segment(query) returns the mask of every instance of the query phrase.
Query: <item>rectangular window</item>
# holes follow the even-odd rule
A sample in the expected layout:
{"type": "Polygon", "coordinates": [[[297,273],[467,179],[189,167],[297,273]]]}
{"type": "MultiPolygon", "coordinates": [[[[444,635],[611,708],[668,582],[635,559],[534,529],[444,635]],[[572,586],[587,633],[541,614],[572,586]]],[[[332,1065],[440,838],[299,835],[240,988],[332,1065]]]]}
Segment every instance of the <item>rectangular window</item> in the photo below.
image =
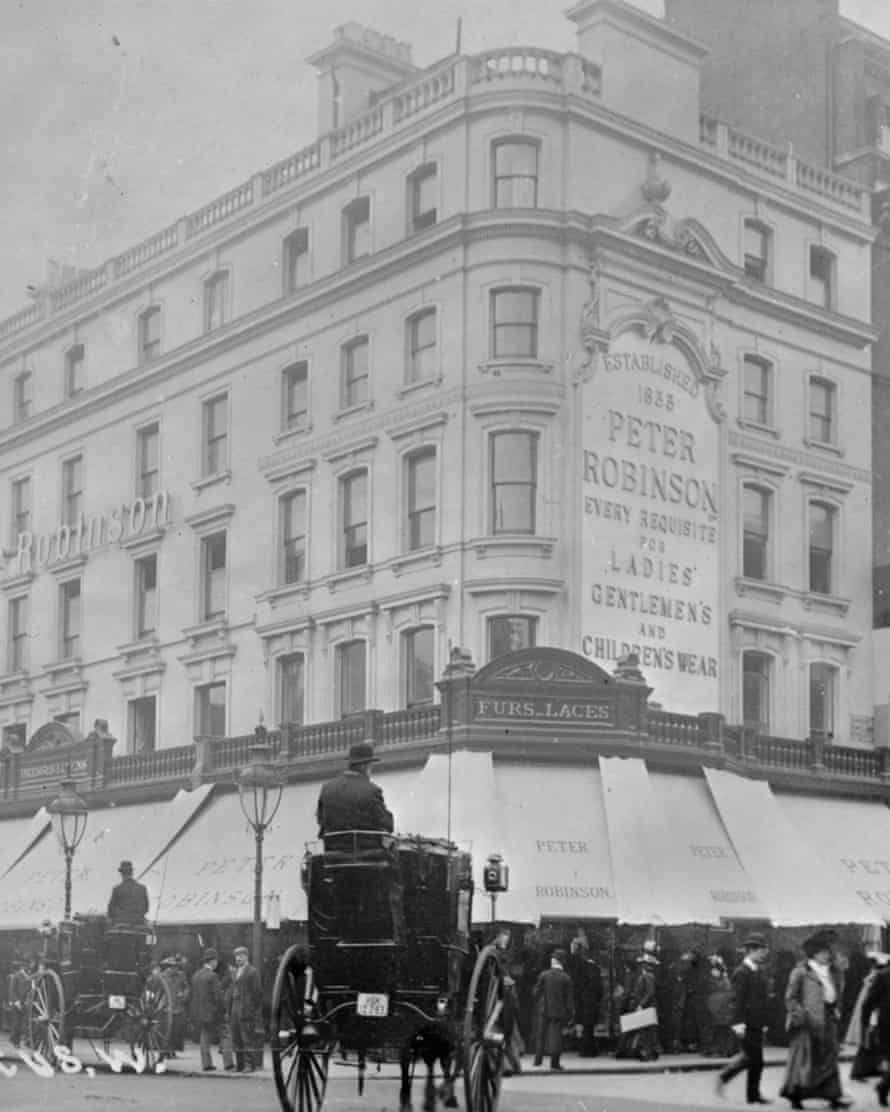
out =
{"type": "Polygon", "coordinates": [[[368,559],[368,471],[359,471],[345,477],[341,481],[342,551],[342,567],[347,568],[365,565],[368,559]]]}
{"type": "Polygon", "coordinates": [[[151,499],[160,490],[159,467],[159,425],[155,423],[138,430],[137,437],[137,495],[145,500],[151,499]]]}
{"type": "Polygon", "coordinates": [[[362,641],[354,641],[337,646],[337,658],[338,708],[341,717],[364,710],[366,706],[366,643],[362,641]]]}
{"type": "Polygon", "coordinates": [[[492,341],[491,348],[493,358],[538,358],[538,291],[519,288],[492,290],[491,299],[492,341]]]}
{"type": "Polygon", "coordinates": [[[820,503],[809,503],[809,590],[814,593],[831,594],[833,589],[833,547],[835,512],[834,508],[820,503]]]}
{"type": "Polygon", "coordinates": [[[538,147],[535,143],[518,140],[509,140],[496,143],[494,147],[494,208],[514,208],[537,207],[538,156],[538,147]]]}
{"type": "Polygon", "coordinates": [[[758,222],[750,220],[745,220],[744,231],[744,268],[746,275],[760,282],[765,282],[768,278],[770,235],[770,231],[758,222]]]}
{"type": "Polygon", "coordinates": [[[83,344],[77,344],[68,349],[65,359],[65,377],[64,392],[66,398],[70,398],[81,392],[84,386],[83,377],[85,362],[85,349],[83,344]]]}
{"type": "Polygon", "coordinates": [[[305,666],[303,654],[294,654],[278,659],[279,721],[282,725],[289,724],[302,725],[304,720],[305,694],[305,666]]]}
{"type": "Polygon", "coordinates": [[[226,682],[217,682],[196,687],[196,705],[195,722],[197,735],[207,737],[224,737],[226,733],[226,682]]]}
{"type": "Polygon", "coordinates": [[[227,272],[221,272],[214,275],[206,281],[204,288],[205,331],[210,332],[219,328],[226,323],[228,310],[227,306],[229,277],[227,272]]]}
{"type": "Polygon", "coordinates": [[[437,220],[437,170],[435,165],[429,165],[416,170],[409,178],[409,201],[411,217],[411,231],[416,232],[435,224],[437,220]]]}
{"type": "Polygon", "coordinates": [[[23,371],[15,377],[13,385],[13,417],[14,423],[21,423],[30,417],[32,409],[32,373],[28,371],[23,371]]]}
{"type": "Polygon", "coordinates": [[[837,679],[837,671],[833,666],[823,663],[815,663],[810,665],[810,736],[821,736],[827,740],[832,740],[835,732],[835,690],[837,679]]]}
{"type": "Polygon", "coordinates": [[[158,606],[157,585],[157,555],[153,554],[137,560],[135,564],[135,597],[136,601],[135,630],[137,639],[154,633],[157,628],[157,610],[158,606]]]}
{"type": "Polygon", "coordinates": [[[816,301],[825,308],[831,308],[833,304],[833,296],[835,257],[830,251],[818,246],[810,246],[810,277],[816,301]]]}
{"type": "Polygon", "coordinates": [[[366,403],[369,396],[369,367],[368,363],[369,347],[367,337],[362,337],[343,346],[342,353],[342,375],[341,408],[346,409],[366,403]]]}
{"type": "Polygon", "coordinates": [[[436,451],[433,447],[416,452],[406,459],[407,499],[407,552],[434,545],[436,538],[436,451]]]}
{"type": "Polygon", "coordinates": [[[129,753],[146,753],[155,751],[157,747],[157,701],[155,695],[133,699],[128,702],[127,727],[127,744],[129,753]]]}
{"type": "Polygon", "coordinates": [[[491,533],[534,533],[536,525],[537,455],[538,434],[524,431],[511,431],[491,434],[491,533]]]}
{"type": "Polygon", "coordinates": [[[345,251],[345,261],[349,263],[368,255],[371,249],[370,200],[367,196],[355,200],[345,208],[343,216],[345,251]]]}
{"type": "Polygon", "coordinates": [[[201,621],[207,621],[224,616],[226,611],[226,575],[227,539],[226,532],[202,538],[202,608],[201,621]]]}
{"type": "Polygon", "coordinates": [[[159,357],[161,349],[161,312],[159,307],[153,306],[144,312],[139,319],[139,341],[140,361],[145,364],[159,357]]]}
{"type": "Polygon", "coordinates": [[[79,578],[64,582],[60,586],[60,659],[65,660],[76,658],[80,652],[81,620],[81,582],[79,578]]]}
{"type": "Polygon", "coordinates": [[[426,380],[434,377],[437,369],[437,314],[434,308],[417,313],[407,321],[407,350],[408,368],[407,381],[411,383],[426,380]]]}
{"type": "Polygon", "coordinates": [[[306,281],[306,269],[308,261],[309,234],[307,228],[298,228],[284,239],[284,274],[285,292],[291,295],[306,281]]]}
{"type": "Polygon", "coordinates": [[[506,653],[534,647],[536,643],[536,634],[537,618],[520,615],[508,615],[488,619],[488,639],[489,661],[506,653]]]}
{"type": "Polygon", "coordinates": [[[79,455],[63,461],[63,523],[72,527],[76,525],[83,507],[83,457],[79,455]]]}
{"type": "Polygon", "coordinates": [[[407,707],[433,703],[435,693],[434,648],[434,630],[430,627],[423,627],[407,632],[403,635],[404,655],[404,670],[406,685],[405,699],[407,707]]]}
{"type": "Polygon", "coordinates": [[[305,428],[308,418],[308,364],[304,360],[288,366],[282,373],[283,390],[282,427],[284,431],[305,428]]]}
{"type": "Polygon", "coordinates": [[[764,360],[746,354],[743,364],[743,420],[768,427],[771,423],[770,389],[771,385],[771,365],[764,360]]]}
{"type": "Polygon", "coordinates": [[[281,583],[288,584],[302,582],[306,575],[306,538],[307,528],[306,513],[307,505],[306,492],[301,490],[289,494],[281,498],[281,535],[282,539],[281,570],[281,583]]]}
{"type": "Polygon", "coordinates": [[[757,487],[745,486],[743,492],[743,560],[742,575],[747,578],[763,580],[768,579],[770,493],[757,487]]]}
{"type": "Polygon", "coordinates": [[[835,384],[827,380],[813,377],[809,381],[809,410],[808,433],[809,439],[817,443],[832,444],[834,440],[835,384]]]}
{"type": "Polygon", "coordinates": [[[229,404],[228,395],[224,394],[204,402],[202,409],[203,435],[203,475],[207,477],[223,473],[228,467],[228,426],[229,404]]]}
{"type": "Polygon", "coordinates": [[[27,671],[28,663],[28,599],[26,595],[16,598],[10,599],[8,607],[8,653],[7,666],[9,672],[22,672],[27,671]]]}
{"type": "Polygon", "coordinates": [[[768,735],[770,731],[769,715],[770,695],[770,657],[762,652],[749,651],[742,654],[742,704],[743,724],[756,729],[759,734],[768,735]]]}
{"type": "Polygon", "coordinates": [[[11,482],[11,505],[12,509],[11,530],[11,547],[18,548],[18,535],[31,531],[32,498],[31,491],[31,480],[28,476],[11,482]]]}

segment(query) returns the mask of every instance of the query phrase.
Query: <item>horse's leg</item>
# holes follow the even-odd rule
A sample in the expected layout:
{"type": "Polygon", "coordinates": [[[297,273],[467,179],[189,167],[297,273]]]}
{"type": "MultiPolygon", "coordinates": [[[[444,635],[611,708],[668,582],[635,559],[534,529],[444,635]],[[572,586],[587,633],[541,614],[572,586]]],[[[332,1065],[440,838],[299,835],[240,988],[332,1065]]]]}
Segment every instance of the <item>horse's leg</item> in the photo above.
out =
{"type": "Polygon", "coordinates": [[[427,1070],[427,1074],[425,1084],[423,1108],[424,1112],[435,1112],[436,1094],[434,1079],[434,1068],[436,1060],[438,1056],[437,1051],[431,1047],[427,1046],[423,1055],[427,1070]]]}
{"type": "Polygon", "coordinates": [[[441,1053],[440,1058],[443,1074],[443,1082],[439,1094],[446,1108],[455,1108],[459,1106],[455,1093],[455,1081],[457,1072],[455,1055],[452,1047],[446,1044],[441,1053]]]}
{"type": "Polygon", "coordinates": [[[411,1098],[412,1066],[414,1051],[412,1046],[407,1045],[401,1049],[400,1058],[400,1072],[401,1078],[399,1104],[400,1112],[412,1112],[411,1098]]]}

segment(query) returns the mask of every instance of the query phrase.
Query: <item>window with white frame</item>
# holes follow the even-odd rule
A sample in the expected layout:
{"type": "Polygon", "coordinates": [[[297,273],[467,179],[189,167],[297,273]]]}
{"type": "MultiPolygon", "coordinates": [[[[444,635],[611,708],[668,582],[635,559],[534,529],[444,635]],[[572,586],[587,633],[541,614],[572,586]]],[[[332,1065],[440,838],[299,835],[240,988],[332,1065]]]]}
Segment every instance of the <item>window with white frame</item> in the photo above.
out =
{"type": "Polygon", "coordinates": [[[403,654],[403,668],[405,680],[405,705],[409,707],[433,703],[435,695],[435,664],[434,657],[435,631],[430,625],[406,631],[402,636],[403,654]]]}
{"type": "Polygon", "coordinates": [[[836,439],[836,386],[831,380],[813,376],[808,381],[808,438],[814,442],[824,444],[834,444],[836,439]]]}
{"type": "Polygon", "coordinates": [[[153,553],[136,560],[134,566],[135,622],[135,634],[137,639],[149,636],[157,631],[158,609],[157,563],[157,554],[153,553]]]}
{"type": "Polygon", "coordinates": [[[157,699],[154,694],[129,700],[127,706],[127,751],[132,754],[154,752],[157,747],[157,699]]]}
{"type": "Polygon", "coordinates": [[[85,346],[79,343],[69,348],[65,356],[65,371],[64,392],[65,398],[72,398],[84,389],[85,346]]]}
{"type": "Polygon", "coordinates": [[[809,547],[809,592],[823,594],[831,594],[834,589],[834,545],[836,514],[836,507],[819,502],[813,501],[808,503],[809,547]]]}
{"type": "Polygon", "coordinates": [[[511,614],[492,617],[487,620],[488,644],[488,659],[492,660],[506,653],[535,647],[538,618],[519,614],[511,614]]]}
{"type": "Polygon", "coordinates": [[[77,523],[83,508],[83,455],[78,455],[63,461],[62,468],[63,502],[63,524],[74,527],[77,523]]]}
{"type": "Polygon", "coordinates": [[[742,575],[749,579],[766,580],[769,576],[770,552],[770,522],[771,492],[755,485],[746,484],[743,488],[743,534],[742,575]]]}
{"type": "Polygon", "coordinates": [[[411,232],[417,232],[435,224],[437,220],[437,168],[435,164],[426,164],[413,172],[408,179],[410,226],[411,232]]]}
{"type": "Polygon", "coordinates": [[[340,717],[366,709],[367,667],[367,646],[364,640],[355,640],[336,646],[337,704],[340,717]]]}
{"type": "Polygon", "coordinates": [[[307,275],[309,244],[309,233],[307,228],[303,227],[296,229],[285,238],[283,246],[283,258],[284,290],[286,294],[292,294],[306,281],[307,275]]]}
{"type": "Polygon", "coordinates": [[[11,535],[10,542],[12,546],[17,548],[19,534],[31,532],[32,497],[31,477],[23,477],[12,482],[11,487],[11,535]]]}
{"type": "Polygon", "coordinates": [[[767,736],[770,732],[770,684],[772,659],[767,653],[751,650],[742,653],[742,719],[745,726],[756,729],[759,734],[767,736]]]}
{"type": "Polygon", "coordinates": [[[822,662],[810,664],[809,675],[809,736],[819,736],[826,740],[832,740],[835,733],[835,711],[837,696],[838,671],[835,666],[822,662]]]}
{"type": "Polygon", "coordinates": [[[343,476],[340,481],[340,505],[341,537],[340,566],[345,569],[365,565],[368,561],[368,536],[369,516],[368,493],[368,470],[362,469],[343,476]]]}
{"type": "Polygon", "coordinates": [[[7,670],[12,673],[28,671],[28,597],[24,595],[10,599],[8,605],[8,629],[7,670]]]}
{"type": "Polygon", "coordinates": [[[371,242],[370,203],[369,197],[359,197],[344,208],[343,213],[344,261],[350,263],[371,253],[371,242]]]}
{"type": "Polygon", "coordinates": [[[202,609],[200,618],[203,622],[226,616],[226,607],[227,533],[224,531],[201,538],[201,599],[202,609]]]}
{"type": "Polygon", "coordinates": [[[365,404],[369,397],[369,344],[366,335],[355,339],[344,345],[341,350],[341,408],[346,409],[365,404]]]}
{"type": "Polygon", "coordinates": [[[31,416],[32,408],[32,399],[33,377],[31,372],[26,370],[16,375],[13,381],[13,420],[15,424],[25,421],[31,416]]]}
{"type": "Polygon", "coordinates": [[[207,477],[221,474],[228,469],[228,438],[229,404],[228,394],[221,394],[204,402],[202,408],[202,476],[207,477]]]}
{"type": "Polygon", "coordinates": [[[59,589],[59,639],[61,660],[68,660],[78,657],[80,653],[81,627],[81,582],[80,577],[61,583],[59,589]]]}
{"type": "Polygon", "coordinates": [[[141,364],[149,363],[159,357],[161,352],[161,311],[159,306],[151,306],[140,315],[138,328],[139,340],[139,356],[141,364]]]}
{"type": "Polygon", "coordinates": [[[228,318],[229,275],[227,271],[219,271],[206,280],[204,287],[204,320],[205,332],[211,332],[223,326],[228,318]]]}
{"type": "Polygon", "coordinates": [[[832,252],[821,246],[811,245],[809,255],[809,266],[810,280],[816,301],[825,308],[832,308],[834,304],[834,294],[836,259],[832,252]]]}
{"type": "Polygon", "coordinates": [[[308,420],[308,362],[298,361],[285,368],[282,374],[282,431],[289,431],[306,428],[308,420]]]}
{"type": "Polygon", "coordinates": [[[280,498],[280,520],[281,554],[279,575],[281,584],[291,584],[303,582],[306,576],[307,524],[307,498],[306,491],[302,489],[288,493],[280,498]]]}
{"type": "Polygon", "coordinates": [[[303,654],[298,653],[280,657],[277,662],[279,713],[279,722],[283,725],[287,724],[302,725],[304,721],[305,709],[305,660],[303,654]]]}
{"type": "Polygon", "coordinates": [[[521,287],[507,287],[491,291],[490,300],[491,322],[491,354],[493,359],[516,358],[538,358],[538,322],[539,294],[537,290],[521,287]]]}
{"type": "Polygon", "coordinates": [[[771,232],[766,226],[754,219],[745,219],[744,224],[744,258],[743,262],[745,274],[759,282],[764,282],[768,280],[770,268],[771,232]]]}
{"type": "Polygon", "coordinates": [[[535,534],[536,524],[538,433],[522,430],[508,430],[490,434],[490,478],[491,530],[493,534],[506,533],[535,534]]]}
{"type": "Polygon", "coordinates": [[[517,139],[495,141],[493,148],[493,200],[495,208],[520,208],[537,207],[538,168],[538,144],[532,141],[517,139]]]}
{"type": "Polygon", "coordinates": [[[743,420],[757,425],[768,426],[772,425],[772,367],[769,361],[753,355],[745,355],[743,361],[743,405],[742,414],[743,420]]]}
{"type": "Polygon", "coordinates": [[[137,430],[137,495],[145,500],[153,498],[160,490],[159,463],[160,459],[159,446],[159,426],[156,422],[137,430]]]}
{"type": "Polygon", "coordinates": [[[426,447],[409,454],[405,460],[406,513],[405,546],[406,551],[413,551],[434,545],[436,540],[436,515],[437,455],[435,447],[426,447]]]}
{"type": "Polygon", "coordinates": [[[207,737],[226,737],[226,684],[224,680],[195,687],[195,735],[207,737]]]}
{"type": "Polygon", "coordinates": [[[435,377],[437,369],[437,313],[435,308],[429,308],[416,313],[408,319],[406,328],[407,368],[406,379],[408,383],[420,382],[435,377]]]}

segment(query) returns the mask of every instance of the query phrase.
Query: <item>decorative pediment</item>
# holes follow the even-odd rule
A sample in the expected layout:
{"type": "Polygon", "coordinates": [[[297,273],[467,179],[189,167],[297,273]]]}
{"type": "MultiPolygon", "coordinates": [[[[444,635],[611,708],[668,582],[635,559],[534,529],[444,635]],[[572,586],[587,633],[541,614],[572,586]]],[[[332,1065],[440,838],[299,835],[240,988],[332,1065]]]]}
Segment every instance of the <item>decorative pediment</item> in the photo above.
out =
{"type": "Polygon", "coordinates": [[[507,682],[527,683],[565,683],[583,685],[588,688],[592,686],[607,686],[613,684],[613,678],[601,667],[581,656],[562,650],[543,648],[536,648],[517,651],[496,659],[476,673],[473,683],[474,688],[485,685],[507,682]]]}
{"type": "Polygon", "coordinates": [[[722,272],[741,276],[741,271],[720,249],[710,232],[695,218],[687,217],[677,220],[673,219],[664,207],[657,203],[648,203],[614,225],[616,231],[642,238],[669,250],[710,266],[722,272]]]}
{"type": "Polygon", "coordinates": [[[60,722],[50,721],[38,728],[32,735],[27,744],[28,753],[39,750],[48,750],[73,745],[83,741],[82,735],[60,722]]]}

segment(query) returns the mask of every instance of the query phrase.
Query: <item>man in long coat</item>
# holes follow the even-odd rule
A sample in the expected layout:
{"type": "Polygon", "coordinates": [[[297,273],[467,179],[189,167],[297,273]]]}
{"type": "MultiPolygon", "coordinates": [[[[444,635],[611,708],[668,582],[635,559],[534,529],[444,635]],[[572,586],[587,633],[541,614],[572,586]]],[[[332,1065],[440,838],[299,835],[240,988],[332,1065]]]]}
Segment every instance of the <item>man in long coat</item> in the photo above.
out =
{"type": "Polygon", "coordinates": [[[216,971],[218,964],[218,955],[215,949],[208,949],[203,955],[203,963],[193,976],[191,983],[191,1003],[190,1014],[193,1022],[199,1030],[199,1042],[202,1068],[205,1072],[215,1070],[211,1049],[216,1038],[224,1006],[222,985],[216,971]]]}
{"type": "Polygon", "coordinates": [[[534,991],[538,1012],[538,1023],[534,1066],[541,1066],[545,1050],[550,1053],[551,1069],[562,1070],[560,1062],[564,1028],[572,1024],[574,1013],[574,997],[571,977],[565,972],[566,954],[559,948],[552,954],[550,967],[539,974],[534,991]]]}
{"type": "Polygon", "coordinates": [[[122,860],[119,866],[121,881],[113,888],[107,911],[108,918],[112,925],[139,925],[144,922],[149,910],[149,898],[146,886],[135,880],[132,861],[122,860]]]}
{"type": "Polygon", "coordinates": [[[760,1093],[760,1083],[763,1071],[764,1028],[768,1026],[770,1017],[769,985],[763,968],[768,954],[768,945],[764,934],[754,933],[744,940],[745,958],[733,974],[732,981],[735,992],[734,1030],[741,1040],[741,1050],[717,1076],[717,1093],[722,1096],[724,1085],[739,1073],[747,1070],[746,1099],[749,1104],[764,1104],[771,1103],[760,1093]]]}
{"type": "Polygon", "coordinates": [[[256,968],[248,962],[249,955],[246,947],[237,947],[234,952],[236,970],[232,988],[232,997],[230,1019],[235,1058],[235,1071],[254,1072],[257,1057],[261,1057],[262,1047],[257,1048],[256,1032],[262,1009],[262,991],[260,977],[256,968]]]}
{"type": "MultiPolygon", "coordinates": [[[[382,789],[370,779],[370,766],[377,761],[372,744],[364,742],[351,746],[346,770],[322,786],[317,807],[317,818],[320,837],[325,839],[325,848],[352,850],[353,838],[336,839],[337,845],[328,835],[333,832],[367,831],[372,832],[391,833],[394,828],[393,816],[385,804],[382,789]]],[[[355,848],[364,848],[356,838],[355,848]]]]}

